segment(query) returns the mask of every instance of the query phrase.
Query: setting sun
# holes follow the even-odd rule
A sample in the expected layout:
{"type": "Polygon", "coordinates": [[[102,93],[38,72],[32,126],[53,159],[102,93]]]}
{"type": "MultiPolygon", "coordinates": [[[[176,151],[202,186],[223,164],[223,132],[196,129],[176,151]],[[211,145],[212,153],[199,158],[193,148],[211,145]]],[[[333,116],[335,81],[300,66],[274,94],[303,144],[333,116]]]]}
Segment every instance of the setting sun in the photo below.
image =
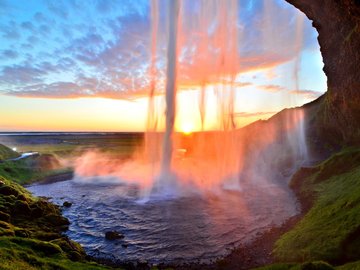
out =
{"type": "Polygon", "coordinates": [[[194,130],[194,128],[192,124],[188,122],[186,122],[182,124],[181,128],[181,132],[186,135],[190,135],[194,130]]]}

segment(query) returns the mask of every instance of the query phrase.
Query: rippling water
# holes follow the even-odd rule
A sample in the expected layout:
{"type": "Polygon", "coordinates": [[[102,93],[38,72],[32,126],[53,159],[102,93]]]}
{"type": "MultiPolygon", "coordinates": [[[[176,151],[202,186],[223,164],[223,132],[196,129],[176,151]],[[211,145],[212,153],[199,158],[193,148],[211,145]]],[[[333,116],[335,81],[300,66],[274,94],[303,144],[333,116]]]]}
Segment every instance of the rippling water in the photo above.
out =
{"type": "Polygon", "coordinates": [[[248,186],[240,192],[222,191],[195,196],[167,199],[154,199],[145,203],[138,199],[138,191],[136,187],[127,185],[102,185],[80,184],[70,180],[46,185],[34,185],[28,188],[34,195],[51,197],[53,202],[61,205],[65,200],[74,203],[70,208],[65,208],[63,213],[71,222],[67,235],[72,239],[82,244],[90,255],[125,261],[169,262],[176,263],[197,261],[206,262],[227,254],[235,247],[252,239],[259,233],[273,225],[279,225],[292,215],[296,214],[296,204],[294,198],[288,189],[274,184],[263,186],[248,186]],[[115,230],[125,234],[125,239],[109,241],[104,238],[104,233],[109,230],[115,230]]]}

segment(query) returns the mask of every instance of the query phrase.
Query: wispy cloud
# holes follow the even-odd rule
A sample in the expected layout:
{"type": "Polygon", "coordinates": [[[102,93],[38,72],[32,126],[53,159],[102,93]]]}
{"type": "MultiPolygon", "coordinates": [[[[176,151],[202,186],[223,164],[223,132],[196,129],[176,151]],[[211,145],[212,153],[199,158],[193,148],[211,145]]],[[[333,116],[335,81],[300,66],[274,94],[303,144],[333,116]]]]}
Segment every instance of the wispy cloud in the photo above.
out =
{"type": "Polygon", "coordinates": [[[259,89],[263,90],[267,92],[274,92],[272,93],[279,92],[285,90],[286,90],[286,88],[282,86],[278,85],[257,85],[256,87],[259,89]]]}
{"type": "MultiPolygon", "coordinates": [[[[0,63],[0,92],[10,95],[29,97],[60,98],[91,97],[129,98],[146,95],[150,80],[148,72],[150,61],[150,9],[148,0],[134,1],[130,0],[114,1],[96,0],[93,5],[77,1],[49,1],[42,5],[20,5],[18,1],[1,1],[1,5],[7,12],[3,14],[0,26],[0,57],[7,60],[0,63]],[[25,11],[31,19],[24,20],[20,14],[25,11]]],[[[179,75],[178,80],[181,85],[198,85],[204,82],[212,83],[223,79],[233,72],[231,65],[223,67],[219,76],[219,67],[224,59],[231,59],[237,57],[237,73],[272,69],[293,59],[295,55],[294,47],[289,43],[294,31],[294,20],[290,20],[297,11],[289,6],[274,1],[278,14],[269,22],[274,38],[264,46],[264,36],[259,25],[264,25],[261,1],[249,5],[248,1],[241,1],[240,18],[237,26],[240,33],[239,40],[238,56],[231,54],[221,55],[215,34],[206,40],[198,29],[191,28],[194,22],[198,19],[199,3],[192,1],[185,1],[183,28],[188,27],[187,35],[182,34],[181,39],[179,75]]],[[[166,15],[163,11],[160,15],[157,56],[157,64],[158,87],[162,87],[165,78],[166,32],[165,25],[166,15]]],[[[265,91],[276,92],[284,90],[283,86],[269,84],[257,87],[265,91]]],[[[208,24],[208,33],[215,33],[216,23],[208,24]]],[[[250,83],[237,83],[237,87],[250,86],[250,83]]],[[[310,44],[315,40],[305,40],[305,45],[310,44]]],[[[309,96],[317,93],[300,93],[309,96]]],[[[309,25],[306,32],[313,31],[309,25]]],[[[216,20],[210,17],[208,23],[216,20]]]]}
{"type": "Polygon", "coordinates": [[[270,111],[268,112],[239,112],[234,114],[235,117],[244,117],[242,118],[252,117],[269,116],[270,116],[276,113],[276,111],[270,111]]]}
{"type": "Polygon", "coordinates": [[[304,96],[309,99],[314,99],[320,97],[323,93],[318,91],[310,90],[294,90],[290,91],[290,93],[296,95],[300,95],[304,96]]]}

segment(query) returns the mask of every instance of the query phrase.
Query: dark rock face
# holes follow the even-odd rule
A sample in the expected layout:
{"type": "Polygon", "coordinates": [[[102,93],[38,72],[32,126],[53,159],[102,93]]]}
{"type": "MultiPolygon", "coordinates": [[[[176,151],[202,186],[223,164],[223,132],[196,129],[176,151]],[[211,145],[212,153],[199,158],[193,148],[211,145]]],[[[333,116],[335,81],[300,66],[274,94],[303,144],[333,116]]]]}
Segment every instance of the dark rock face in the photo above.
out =
{"type": "Polygon", "coordinates": [[[323,134],[328,133],[332,133],[335,140],[339,140],[343,143],[357,143],[360,133],[360,0],[286,0],[306,14],[308,18],[313,21],[313,25],[317,30],[319,34],[318,38],[324,62],[324,71],[328,78],[328,91],[319,111],[317,118],[316,125],[321,127],[319,131],[323,134]]]}

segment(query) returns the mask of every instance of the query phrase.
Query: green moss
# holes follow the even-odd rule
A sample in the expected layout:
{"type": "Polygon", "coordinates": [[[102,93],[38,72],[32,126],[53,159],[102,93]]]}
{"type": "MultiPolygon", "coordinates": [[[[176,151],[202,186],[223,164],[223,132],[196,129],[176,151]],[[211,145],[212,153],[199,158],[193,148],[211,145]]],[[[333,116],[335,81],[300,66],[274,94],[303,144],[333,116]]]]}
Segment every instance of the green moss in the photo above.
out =
{"type": "Polygon", "coordinates": [[[344,261],[355,260],[360,258],[360,158],[360,153],[359,149],[347,150],[335,155],[315,168],[303,171],[294,176],[291,186],[295,187],[302,200],[312,200],[313,205],[309,211],[300,222],[296,225],[294,229],[283,235],[276,243],[274,253],[277,258],[282,261],[302,261],[323,260],[336,263],[344,261]]]}
{"type": "Polygon", "coordinates": [[[108,269],[105,267],[86,261],[85,257],[86,255],[81,246],[62,235],[62,231],[66,228],[69,223],[67,219],[61,216],[60,208],[46,201],[46,200],[33,197],[29,192],[19,185],[5,178],[0,176],[0,207],[1,211],[0,230],[0,269],[108,269]]]}
{"type": "Polygon", "coordinates": [[[317,261],[313,262],[308,262],[300,264],[274,264],[258,268],[255,269],[257,270],[334,270],[335,268],[329,264],[325,262],[321,261],[317,261]]]}
{"type": "Polygon", "coordinates": [[[338,270],[360,270],[360,261],[358,261],[356,262],[349,263],[335,268],[338,270]]]}
{"type": "Polygon", "coordinates": [[[31,239],[8,237],[0,237],[0,254],[1,262],[0,269],[8,270],[23,269],[76,269],[87,269],[98,270],[107,269],[109,268],[90,262],[77,262],[69,260],[65,254],[58,245],[52,243],[31,239]]]}

